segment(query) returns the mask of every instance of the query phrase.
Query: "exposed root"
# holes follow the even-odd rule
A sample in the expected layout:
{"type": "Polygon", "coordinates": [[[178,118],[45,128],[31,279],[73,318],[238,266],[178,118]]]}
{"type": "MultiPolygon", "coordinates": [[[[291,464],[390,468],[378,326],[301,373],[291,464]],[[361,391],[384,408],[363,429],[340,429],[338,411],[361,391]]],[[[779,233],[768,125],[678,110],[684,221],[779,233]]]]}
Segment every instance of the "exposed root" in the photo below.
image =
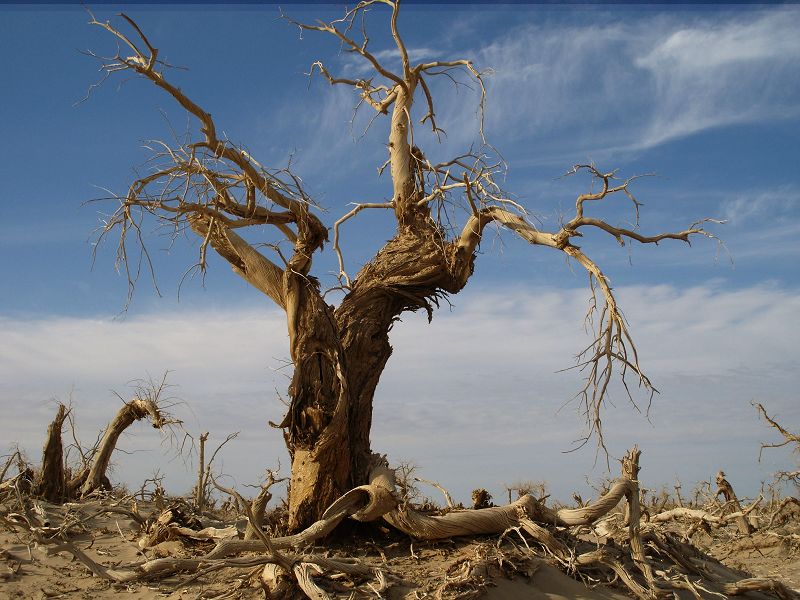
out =
{"type": "MultiPolygon", "coordinates": [[[[151,523],[140,543],[143,549],[167,539],[185,539],[187,548],[217,540],[216,546],[202,556],[169,556],[109,567],[104,565],[68,537],[99,512],[119,512],[144,525],[145,519],[134,506],[68,505],[61,525],[56,514],[47,506],[20,500],[20,511],[0,513],[0,524],[30,532],[35,542],[49,554],[66,552],[85,565],[95,576],[115,583],[130,584],[160,580],[182,574],[182,586],[224,569],[251,570],[252,582],[273,598],[297,595],[320,600],[349,597],[380,597],[397,578],[388,568],[387,556],[381,551],[382,563],[373,564],[365,557],[356,558],[309,553],[308,546],[326,537],[348,516],[361,521],[383,520],[417,540],[440,540],[460,536],[490,535],[498,537],[477,543],[473,555],[463,555],[450,565],[442,581],[429,590],[433,598],[463,599],[480,597],[496,577],[520,574],[531,577],[541,565],[550,564],[590,586],[620,586],[639,599],[690,597],[698,599],[720,598],[756,592],[783,599],[798,599],[797,593],[773,579],[747,577],[727,568],[663,528],[677,519],[688,519],[717,529],[757,509],[760,499],[738,513],[724,515],[686,507],[660,512],[643,524],[638,481],[639,449],[633,448],[622,460],[622,474],[600,498],[579,508],[554,510],[528,494],[507,505],[475,510],[453,509],[442,515],[425,515],[403,502],[394,488],[394,473],[381,457],[376,457],[370,484],[352,490],[331,505],[320,520],[295,536],[269,537],[259,524],[254,506],[233,490],[225,489],[247,513],[255,539],[236,539],[237,529],[204,527],[191,517],[189,504],[171,506],[146,522],[151,523]],[[625,498],[624,513],[617,508],[625,498]],[[257,553],[249,556],[235,556],[247,552],[257,553]]],[[[754,544],[764,535],[740,539],[754,544]]],[[[256,508],[262,510],[263,497],[256,508]]]]}

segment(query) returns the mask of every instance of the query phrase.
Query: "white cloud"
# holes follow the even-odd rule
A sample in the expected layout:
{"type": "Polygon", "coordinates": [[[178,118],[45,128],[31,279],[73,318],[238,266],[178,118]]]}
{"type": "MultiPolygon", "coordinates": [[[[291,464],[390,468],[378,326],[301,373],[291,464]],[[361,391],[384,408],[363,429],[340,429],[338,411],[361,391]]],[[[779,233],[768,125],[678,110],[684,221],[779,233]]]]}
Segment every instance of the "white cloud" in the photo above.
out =
{"type": "MultiPolygon", "coordinates": [[[[244,428],[243,445],[258,447],[264,463],[237,466],[253,480],[283,452],[279,433],[266,434],[266,420],[280,418],[281,406],[274,391],[276,386],[285,387],[283,374],[273,370],[288,353],[285,328],[279,313],[247,311],[225,315],[195,311],[115,321],[108,319],[52,318],[24,320],[0,319],[3,343],[0,351],[0,406],[14,418],[5,419],[0,429],[0,441],[4,447],[17,440],[34,456],[39,452],[47,424],[52,417],[55,397],[65,402],[71,395],[81,437],[90,441],[115,413],[120,403],[111,389],[127,397],[131,392],[126,382],[139,378],[159,378],[164,371],[172,370],[169,381],[177,386],[169,392],[186,403],[175,408],[193,435],[210,428],[213,439],[244,428]]],[[[160,440],[150,427],[142,426],[125,439],[125,448],[146,450],[140,454],[122,458],[118,477],[141,481],[158,463],[164,471],[177,471],[175,486],[187,486],[189,472],[161,457],[160,440]]]]}
{"type": "Polygon", "coordinates": [[[793,186],[784,185],[777,187],[747,192],[742,192],[727,200],[723,203],[724,219],[734,226],[741,227],[751,227],[755,224],[765,221],[774,227],[776,223],[794,223],[800,202],[800,190],[793,186]]]}
{"type": "MultiPolygon", "coordinates": [[[[800,45],[796,33],[800,27],[800,12],[793,7],[762,11],[717,9],[705,14],[690,10],[665,14],[629,11],[627,19],[578,25],[556,20],[522,24],[478,49],[463,48],[459,53],[474,58],[479,67],[491,67],[495,74],[487,79],[488,97],[487,128],[490,139],[524,141],[529,145],[527,163],[564,163],[585,155],[600,160],[608,153],[641,150],[719,126],[781,119],[800,115],[800,81],[796,76],[800,45]]],[[[463,97],[455,102],[453,93],[439,104],[439,123],[463,144],[474,139],[473,112],[463,110],[463,97]]]]}
{"type": "MultiPolygon", "coordinates": [[[[415,46],[411,32],[407,40],[413,61],[434,58],[470,58],[481,69],[492,69],[485,79],[488,91],[486,126],[489,141],[514,150],[513,168],[533,164],[569,164],[584,157],[603,162],[610,154],[633,153],[720,126],[776,120],[800,115],[800,82],[795,73],[800,54],[800,11],[793,7],[762,10],[717,9],[704,12],[692,10],[661,12],[628,10],[615,19],[608,18],[582,23],[557,18],[543,10],[522,11],[519,24],[495,38],[472,35],[415,46]]],[[[298,142],[300,170],[308,176],[343,172],[366,161],[372,169],[382,162],[387,120],[380,116],[367,140],[354,147],[352,139],[360,136],[374,115],[372,109],[365,107],[349,132],[352,109],[359,99],[346,85],[331,91],[320,77],[313,85],[314,93],[287,109],[287,121],[300,110],[308,117],[293,132],[298,142]]],[[[463,85],[454,86],[447,77],[427,77],[434,94],[437,122],[448,134],[440,146],[424,126],[416,126],[415,138],[434,161],[456,154],[478,140],[478,88],[465,73],[451,72],[463,85]]],[[[360,57],[345,54],[327,64],[333,73],[350,77],[368,75],[369,64],[360,57]]],[[[397,51],[392,47],[374,52],[391,67],[396,67],[397,51]]],[[[421,117],[425,109],[421,95],[416,107],[421,117]]]]}
{"type": "MultiPolygon", "coordinates": [[[[503,482],[519,479],[547,479],[561,498],[581,485],[594,460],[592,451],[561,455],[581,433],[581,423],[572,406],[559,413],[559,408],[580,386],[579,372],[557,373],[587,341],[581,327],[588,294],[586,290],[530,289],[519,287],[480,292],[467,290],[455,298],[454,312],[440,311],[430,326],[421,315],[407,315],[391,334],[395,352],[381,382],[375,406],[373,447],[395,459],[410,459],[422,466],[424,476],[439,480],[464,500],[477,484],[499,493],[503,482]]],[[[119,402],[108,390],[124,392],[126,380],[171,369],[176,394],[188,404],[177,408],[192,433],[209,430],[218,442],[230,431],[242,430],[241,438],[225,447],[224,468],[240,482],[252,482],[279,458],[287,465],[279,432],[267,428],[266,421],[280,419],[283,409],[273,389],[285,390],[287,372],[275,371],[287,353],[284,317],[279,313],[249,309],[226,315],[204,312],[158,315],[119,322],[91,319],[0,320],[0,406],[13,417],[0,423],[0,442],[20,441],[35,456],[53,411],[51,396],[67,397],[71,387],[80,433],[88,440],[104,425],[119,402]]],[[[758,442],[771,436],[758,422],[749,400],[761,401],[793,427],[800,419],[795,399],[799,300],[795,291],[768,286],[726,292],[709,286],[686,289],[661,286],[622,288],[617,290],[639,347],[641,359],[660,391],[652,413],[654,426],[631,410],[618,392],[605,422],[609,446],[615,456],[635,442],[644,448],[644,479],[650,486],[670,483],[677,474],[687,485],[725,468],[749,494],[789,455],[773,454],[764,465],[757,465],[758,442]]],[[[142,426],[126,439],[124,447],[142,452],[120,458],[116,478],[138,482],[159,465],[175,489],[189,489],[193,469],[161,457],[153,430],[142,426]]]]}
{"type": "Polygon", "coordinates": [[[653,83],[653,118],[640,143],[647,146],[721,125],[795,116],[800,112],[800,99],[796,72],[800,51],[800,40],[797,35],[800,13],[794,10],[779,10],[754,15],[748,11],[738,17],[719,24],[709,21],[669,32],[633,63],[649,72],[653,83]]]}

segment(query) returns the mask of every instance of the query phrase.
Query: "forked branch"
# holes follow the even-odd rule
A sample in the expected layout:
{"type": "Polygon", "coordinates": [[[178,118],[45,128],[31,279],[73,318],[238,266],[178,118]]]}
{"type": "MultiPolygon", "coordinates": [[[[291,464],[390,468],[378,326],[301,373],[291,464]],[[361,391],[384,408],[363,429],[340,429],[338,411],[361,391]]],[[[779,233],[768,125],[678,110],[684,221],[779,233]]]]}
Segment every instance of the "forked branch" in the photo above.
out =
{"type": "Polygon", "coordinates": [[[210,245],[246,280],[284,307],[286,303],[281,277],[287,267],[302,275],[308,272],[313,254],[327,239],[327,229],[311,211],[312,201],[305,192],[299,178],[288,169],[269,170],[252,157],[246,150],[219,136],[213,117],[166,77],[165,70],[168,65],[158,59],[158,52],[135,22],[123,14],[123,18],[133,31],[129,36],[108,22],[99,22],[92,14],[90,24],[103,28],[119,40],[122,48],[112,57],[103,59],[102,70],[107,74],[128,70],[148,80],[164,91],[198,121],[201,137],[193,142],[177,142],[173,145],[160,141],[150,143],[152,172],[135,180],[124,197],[115,197],[120,204],[103,224],[100,234],[101,239],[114,230],[119,231],[118,262],[124,265],[128,277],[130,294],[145,262],[151,273],[153,268],[145,248],[144,217],[154,218],[157,228],[166,228],[173,239],[189,228],[201,237],[200,258],[195,267],[202,271],[206,269],[206,250],[210,245]],[[269,225],[294,247],[294,253],[286,268],[279,267],[234,233],[234,229],[269,225]],[[127,242],[132,232],[141,251],[139,264],[131,270],[127,242]]]}
{"type": "Polygon", "coordinates": [[[338,276],[344,287],[349,289],[352,284],[351,280],[345,270],[344,261],[339,240],[339,229],[342,224],[355,216],[364,209],[371,209],[378,208],[389,209],[394,208],[393,202],[385,203],[368,203],[356,204],[353,209],[336,221],[333,228],[334,232],[333,249],[337,256],[339,268],[339,272],[338,276]]]}
{"type": "Polygon", "coordinates": [[[615,185],[616,172],[604,173],[592,165],[576,165],[569,174],[585,170],[590,173],[594,181],[599,181],[599,190],[580,195],[576,199],[574,216],[555,232],[541,231],[525,219],[524,212],[497,205],[476,207],[471,194],[478,187],[466,176],[462,184],[472,212],[455,243],[456,253],[462,255],[474,253],[488,224],[495,223],[509,229],[531,244],[550,247],[561,251],[581,265],[589,275],[589,285],[592,295],[586,321],[593,326],[594,336],[592,343],[577,355],[577,367],[586,372],[585,387],[578,393],[589,428],[587,435],[581,439],[581,446],[596,434],[600,447],[604,448],[601,424],[601,409],[616,369],[628,399],[637,407],[627,381],[631,374],[635,377],[637,385],[645,390],[649,402],[657,391],[640,366],[637,349],[607,277],[596,262],[572,241],[575,237],[582,237],[581,228],[593,227],[610,234],[622,245],[631,240],[644,244],[657,244],[663,240],[677,240],[689,243],[696,236],[718,239],[702,227],[705,222],[719,222],[709,218],[691,225],[683,231],[644,235],[634,230],[615,226],[602,219],[584,215],[586,202],[599,202],[613,195],[624,194],[633,204],[637,226],[641,204],[628,189],[636,176],[615,185]],[[602,305],[598,302],[598,291],[603,300],[602,305]]]}
{"type": "Polygon", "coordinates": [[[768,444],[761,444],[761,451],[766,448],[779,448],[791,444],[795,444],[794,451],[796,452],[800,452],[800,435],[794,434],[787,430],[773,418],[769,416],[764,407],[759,403],[753,401],[753,405],[769,425],[774,428],[783,436],[784,440],[780,443],[768,444]]]}

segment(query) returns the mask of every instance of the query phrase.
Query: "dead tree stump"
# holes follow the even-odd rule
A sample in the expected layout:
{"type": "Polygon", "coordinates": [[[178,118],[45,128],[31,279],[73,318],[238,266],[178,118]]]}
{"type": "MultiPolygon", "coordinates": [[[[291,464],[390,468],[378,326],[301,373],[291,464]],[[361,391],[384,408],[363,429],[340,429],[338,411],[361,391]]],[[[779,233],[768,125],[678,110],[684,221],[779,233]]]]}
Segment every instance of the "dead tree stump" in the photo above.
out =
{"type": "Polygon", "coordinates": [[[59,404],[57,414],[48,428],[47,438],[44,446],[41,470],[36,478],[33,489],[33,494],[55,504],[60,504],[65,500],[66,490],[66,479],[64,463],[62,439],[62,428],[69,412],[64,404],[59,404]]]}

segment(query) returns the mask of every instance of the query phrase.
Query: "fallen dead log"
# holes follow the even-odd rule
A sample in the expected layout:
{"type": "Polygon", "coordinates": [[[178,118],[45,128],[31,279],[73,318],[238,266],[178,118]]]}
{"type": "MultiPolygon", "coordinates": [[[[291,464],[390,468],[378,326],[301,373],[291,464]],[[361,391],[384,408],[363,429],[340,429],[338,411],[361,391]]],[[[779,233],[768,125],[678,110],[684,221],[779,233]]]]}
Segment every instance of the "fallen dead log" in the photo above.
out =
{"type": "Polygon", "coordinates": [[[757,499],[744,509],[731,513],[720,515],[715,515],[708,511],[700,509],[693,509],[680,507],[661,512],[649,518],[651,523],[661,523],[673,520],[681,520],[683,519],[702,522],[718,528],[723,526],[732,521],[737,522],[737,527],[741,520],[746,518],[760,503],[764,499],[761,494],[757,499]]]}
{"type": "Polygon", "coordinates": [[[725,595],[736,596],[741,595],[751,592],[772,592],[782,600],[797,600],[800,596],[799,594],[788,588],[780,582],[772,579],[762,578],[750,578],[740,580],[736,582],[725,584],[723,587],[725,595]]]}

